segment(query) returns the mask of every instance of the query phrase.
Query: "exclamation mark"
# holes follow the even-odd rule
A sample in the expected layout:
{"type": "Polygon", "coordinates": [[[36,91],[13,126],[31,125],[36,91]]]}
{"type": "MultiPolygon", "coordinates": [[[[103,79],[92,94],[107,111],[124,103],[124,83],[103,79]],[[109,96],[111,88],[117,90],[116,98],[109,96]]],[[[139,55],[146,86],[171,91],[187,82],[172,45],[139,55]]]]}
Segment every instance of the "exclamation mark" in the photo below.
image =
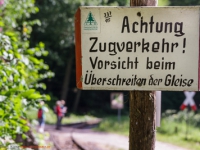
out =
{"type": "MultiPolygon", "coordinates": [[[[184,38],[183,41],[183,48],[187,47],[186,46],[186,38],[184,38]]],[[[183,50],[183,53],[185,53],[185,50],[183,50]]]]}

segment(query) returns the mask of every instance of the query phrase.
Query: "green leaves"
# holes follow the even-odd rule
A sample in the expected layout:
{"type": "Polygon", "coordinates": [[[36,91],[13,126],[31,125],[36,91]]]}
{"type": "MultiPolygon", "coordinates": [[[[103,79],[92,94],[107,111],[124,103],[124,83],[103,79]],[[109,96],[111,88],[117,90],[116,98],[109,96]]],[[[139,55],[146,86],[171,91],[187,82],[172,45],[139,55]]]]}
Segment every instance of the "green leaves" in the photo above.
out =
{"type": "Polygon", "coordinates": [[[10,48],[11,50],[11,43],[9,37],[0,33],[0,49],[8,51],[10,48]]]}
{"type": "Polygon", "coordinates": [[[26,91],[21,94],[23,97],[28,99],[35,100],[42,98],[42,94],[41,96],[37,91],[36,93],[35,89],[30,89],[26,91]]]}
{"type": "MultiPolygon", "coordinates": [[[[34,0],[3,0],[6,2],[1,6],[0,13],[0,80],[0,134],[0,138],[5,138],[5,135],[10,136],[14,139],[16,133],[25,134],[29,129],[24,111],[28,109],[29,105],[36,106],[40,100],[50,100],[49,96],[41,94],[38,89],[44,89],[46,88],[45,84],[41,83],[43,79],[51,77],[54,75],[49,69],[48,65],[44,63],[43,59],[41,57],[45,56],[49,53],[45,49],[44,43],[40,42],[34,47],[30,47],[29,37],[32,31],[32,26],[35,24],[40,24],[40,21],[36,20],[32,20],[28,19],[32,13],[36,13],[39,9],[34,6],[34,0]]],[[[22,137],[26,138],[25,136],[22,137]]]]}
{"type": "Polygon", "coordinates": [[[21,94],[23,97],[27,97],[35,92],[35,89],[30,89],[26,91],[21,94]]]}

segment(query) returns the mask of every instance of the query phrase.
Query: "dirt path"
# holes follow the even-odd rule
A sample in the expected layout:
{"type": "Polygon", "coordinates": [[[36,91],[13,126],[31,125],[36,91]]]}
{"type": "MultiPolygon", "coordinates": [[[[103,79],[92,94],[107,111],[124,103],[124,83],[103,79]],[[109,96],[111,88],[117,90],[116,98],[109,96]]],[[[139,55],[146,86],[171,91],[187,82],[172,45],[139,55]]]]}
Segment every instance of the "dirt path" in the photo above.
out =
{"type": "MultiPolygon", "coordinates": [[[[128,139],[129,141],[128,137],[115,134],[105,133],[100,132],[96,132],[89,130],[75,130],[73,134],[73,137],[78,141],[86,144],[88,142],[92,142],[97,143],[99,147],[100,147],[104,150],[128,150],[128,144],[129,146],[128,139]]],[[[186,149],[169,144],[157,141],[156,140],[155,149],[156,150],[186,150],[186,149]]]]}
{"type": "MultiPolygon", "coordinates": [[[[128,137],[115,134],[100,132],[96,132],[89,129],[76,129],[68,128],[64,127],[61,131],[58,131],[54,129],[54,126],[51,126],[47,125],[46,129],[49,133],[54,135],[55,139],[57,137],[58,142],[61,143],[67,143],[66,145],[70,146],[70,142],[72,147],[73,146],[72,144],[69,137],[71,137],[79,144],[83,146],[81,147],[86,147],[87,149],[88,150],[128,150],[128,137]]],[[[156,141],[155,150],[189,150],[169,144],[156,141]]],[[[72,149],[68,148],[64,146],[63,149],[70,150],[74,150],[72,149]]]]}

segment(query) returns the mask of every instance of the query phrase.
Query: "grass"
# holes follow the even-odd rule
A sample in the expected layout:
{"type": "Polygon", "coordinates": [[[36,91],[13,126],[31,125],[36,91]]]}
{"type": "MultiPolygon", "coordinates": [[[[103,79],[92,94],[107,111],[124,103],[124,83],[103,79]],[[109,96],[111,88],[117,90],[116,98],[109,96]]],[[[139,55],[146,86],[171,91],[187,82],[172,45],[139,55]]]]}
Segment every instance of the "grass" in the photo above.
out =
{"type": "MultiPolygon", "coordinates": [[[[169,121],[169,119],[165,119],[167,118],[163,119],[162,120],[161,125],[162,126],[157,128],[156,139],[163,142],[170,143],[174,145],[175,145],[186,148],[190,150],[200,150],[200,129],[195,127],[189,126],[189,128],[187,136],[186,135],[186,123],[184,122],[180,123],[172,121],[174,120],[169,121]]],[[[101,131],[115,133],[127,136],[129,135],[129,117],[127,116],[122,116],[120,122],[118,122],[117,116],[106,116],[103,120],[103,122],[94,130],[101,131]]]]}
{"type": "Polygon", "coordinates": [[[168,6],[170,4],[169,0],[159,0],[158,2],[158,6],[168,6]]]}
{"type": "Polygon", "coordinates": [[[108,132],[115,133],[127,136],[129,135],[129,117],[127,116],[121,116],[120,122],[119,120],[118,122],[118,117],[116,116],[106,116],[97,128],[93,129],[99,131],[108,132]]]}
{"type": "Polygon", "coordinates": [[[167,119],[163,119],[161,123],[161,127],[159,128],[157,128],[157,134],[156,136],[159,141],[161,141],[169,143],[192,150],[200,150],[200,129],[192,126],[190,125],[186,125],[186,122],[169,122],[169,120],[167,119]]]}
{"type": "MultiPolygon", "coordinates": [[[[89,115],[83,115],[79,116],[81,115],[70,114],[68,117],[64,117],[62,121],[62,124],[67,124],[74,123],[83,122],[96,119],[97,118],[89,115]]],[[[48,108],[49,111],[45,113],[45,118],[46,116],[45,122],[48,124],[55,124],[57,119],[56,115],[53,111],[53,110],[48,108]]],[[[27,118],[31,121],[33,120],[37,120],[37,112],[38,110],[34,108],[30,108],[30,109],[26,111],[27,118]]]]}

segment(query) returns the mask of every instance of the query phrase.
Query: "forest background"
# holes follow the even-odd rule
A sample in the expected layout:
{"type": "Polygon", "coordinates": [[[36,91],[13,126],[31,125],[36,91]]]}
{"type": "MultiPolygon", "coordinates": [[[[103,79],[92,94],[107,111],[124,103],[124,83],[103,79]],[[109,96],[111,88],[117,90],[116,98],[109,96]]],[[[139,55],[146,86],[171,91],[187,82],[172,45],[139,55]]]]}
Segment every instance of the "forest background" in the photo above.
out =
{"type": "MultiPolygon", "coordinates": [[[[110,102],[110,95],[113,91],[78,90],[76,87],[75,74],[76,76],[75,63],[75,56],[74,33],[74,15],[78,7],[82,5],[91,6],[129,6],[129,0],[100,0],[102,1],[94,0],[50,0],[36,0],[36,5],[40,11],[32,16],[32,19],[38,19],[42,22],[40,26],[36,25],[34,26],[33,31],[31,35],[31,44],[35,45],[37,43],[41,41],[45,43],[45,47],[50,54],[44,58],[45,62],[49,65],[50,69],[56,74],[53,78],[47,79],[44,82],[47,87],[46,92],[51,95],[52,100],[48,102],[49,106],[52,108],[56,100],[61,99],[66,100],[66,104],[68,107],[69,112],[79,113],[83,114],[88,113],[92,114],[95,113],[101,114],[112,113],[116,113],[116,111],[111,109],[110,102]]],[[[162,113],[167,109],[172,109],[179,110],[182,103],[185,98],[184,92],[179,92],[163,91],[162,94],[162,113]]],[[[200,3],[198,0],[159,0],[159,6],[182,6],[199,5],[200,3]]],[[[124,92],[123,90],[124,96],[125,107],[121,113],[128,113],[129,97],[129,92],[124,92]]],[[[199,108],[200,100],[200,94],[198,91],[194,98],[197,105],[199,108]]]]}

